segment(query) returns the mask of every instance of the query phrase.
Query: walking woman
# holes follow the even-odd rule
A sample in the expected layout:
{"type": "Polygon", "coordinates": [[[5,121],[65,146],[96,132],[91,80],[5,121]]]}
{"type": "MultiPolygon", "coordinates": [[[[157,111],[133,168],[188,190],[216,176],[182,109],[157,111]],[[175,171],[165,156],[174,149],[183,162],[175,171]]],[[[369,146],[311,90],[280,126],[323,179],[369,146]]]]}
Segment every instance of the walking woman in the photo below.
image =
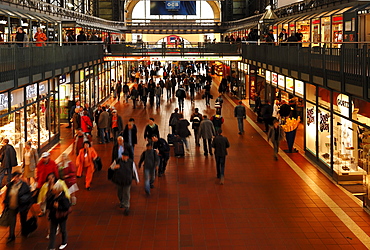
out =
{"type": "Polygon", "coordinates": [[[70,209],[70,204],[69,200],[66,196],[62,186],[60,183],[56,183],[52,189],[52,195],[48,198],[47,203],[47,208],[50,212],[49,213],[50,226],[49,249],[55,249],[55,242],[57,227],[59,226],[61,231],[62,237],[62,242],[58,249],[64,249],[67,245],[67,235],[66,224],[68,216],[70,209]]]}
{"type": "Polygon", "coordinates": [[[23,177],[26,178],[27,178],[28,184],[29,186],[31,183],[31,177],[33,183],[35,180],[35,169],[39,159],[38,154],[36,149],[32,148],[32,144],[31,141],[27,141],[25,145],[25,147],[23,155],[23,166],[22,164],[23,170],[23,177]]]}
{"type": "Polygon", "coordinates": [[[78,186],[76,182],[76,170],[75,166],[71,160],[69,159],[68,154],[64,153],[62,155],[62,161],[58,163],[59,176],[66,184],[68,188],[69,192],[71,196],[71,203],[72,205],[76,205],[76,201],[75,192],[79,190],[78,186]]]}
{"type": "Polygon", "coordinates": [[[82,177],[82,173],[86,171],[85,186],[85,187],[89,192],[92,188],[90,187],[93,176],[94,170],[95,172],[94,166],[94,162],[93,162],[98,156],[95,150],[91,145],[89,141],[85,141],[84,144],[84,148],[81,149],[76,159],[76,165],[78,169],[77,172],[77,178],[81,178],[82,177]]]}

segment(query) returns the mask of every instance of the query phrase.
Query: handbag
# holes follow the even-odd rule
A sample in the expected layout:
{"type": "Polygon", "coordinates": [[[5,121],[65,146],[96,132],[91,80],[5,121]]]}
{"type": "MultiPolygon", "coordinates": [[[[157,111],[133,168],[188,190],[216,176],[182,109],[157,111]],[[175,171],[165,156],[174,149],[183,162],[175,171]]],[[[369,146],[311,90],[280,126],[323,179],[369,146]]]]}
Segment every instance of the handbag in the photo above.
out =
{"type": "Polygon", "coordinates": [[[100,171],[102,168],[102,162],[100,157],[98,156],[99,157],[95,157],[97,158],[93,160],[94,164],[94,166],[95,170],[100,171]]]}
{"type": "Polygon", "coordinates": [[[55,214],[56,219],[60,219],[65,218],[72,212],[72,207],[70,206],[67,211],[63,211],[57,210],[56,212],[56,216],[55,214]]]}
{"type": "Polygon", "coordinates": [[[0,226],[4,227],[8,227],[10,225],[9,220],[9,210],[6,208],[5,208],[2,213],[0,217],[0,226]]]}
{"type": "Polygon", "coordinates": [[[115,159],[109,167],[108,170],[108,180],[111,180],[113,176],[115,171],[112,169],[112,165],[114,167],[116,165],[116,161],[115,159]]]}

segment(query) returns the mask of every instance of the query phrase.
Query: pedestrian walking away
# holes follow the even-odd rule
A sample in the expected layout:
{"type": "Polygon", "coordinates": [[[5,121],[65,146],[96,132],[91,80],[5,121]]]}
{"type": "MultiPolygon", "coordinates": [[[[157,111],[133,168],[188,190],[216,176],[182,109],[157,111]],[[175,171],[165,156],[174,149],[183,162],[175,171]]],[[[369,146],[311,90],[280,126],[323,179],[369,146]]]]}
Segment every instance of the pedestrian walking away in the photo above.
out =
{"type": "Polygon", "coordinates": [[[242,101],[239,101],[239,105],[237,105],[234,109],[234,117],[238,118],[237,119],[239,132],[239,135],[242,135],[244,132],[244,120],[246,117],[246,110],[244,106],[242,105],[242,101]]]}
{"type": "Polygon", "coordinates": [[[124,212],[125,215],[128,216],[130,211],[130,193],[132,181],[134,178],[136,181],[136,183],[139,183],[139,179],[135,163],[132,159],[129,159],[129,155],[127,151],[123,152],[121,158],[117,159],[116,164],[112,164],[110,167],[114,172],[112,177],[112,181],[117,187],[117,194],[119,201],[119,207],[125,209],[124,212]]]}
{"type": "Polygon", "coordinates": [[[285,138],[285,134],[284,130],[279,123],[279,121],[275,119],[273,122],[273,124],[269,129],[267,139],[268,137],[268,141],[272,140],[271,141],[273,145],[274,151],[274,159],[277,160],[278,160],[278,154],[280,142],[285,138]]]}
{"type": "Polygon", "coordinates": [[[200,124],[203,118],[201,113],[199,113],[199,109],[195,107],[194,112],[191,116],[190,121],[192,123],[192,127],[194,134],[195,141],[195,145],[198,147],[200,146],[199,141],[199,130],[200,124]]]}
{"type": "Polygon", "coordinates": [[[207,115],[203,115],[203,119],[200,124],[199,131],[199,138],[203,138],[204,156],[208,156],[208,152],[211,154],[209,155],[213,155],[212,150],[212,139],[214,135],[215,137],[215,129],[211,120],[209,119],[208,119],[207,115]],[[208,143],[208,148],[207,146],[208,143]]]}
{"type": "Polygon", "coordinates": [[[221,128],[218,132],[218,135],[216,135],[212,142],[212,147],[215,149],[214,154],[215,152],[216,166],[217,176],[220,180],[220,184],[223,185],[224,183],[224,174],[226,158],[227,154],[227,150],[230,146],[228,139],[226,137],[222,136],[222,132],[221,128]]]}

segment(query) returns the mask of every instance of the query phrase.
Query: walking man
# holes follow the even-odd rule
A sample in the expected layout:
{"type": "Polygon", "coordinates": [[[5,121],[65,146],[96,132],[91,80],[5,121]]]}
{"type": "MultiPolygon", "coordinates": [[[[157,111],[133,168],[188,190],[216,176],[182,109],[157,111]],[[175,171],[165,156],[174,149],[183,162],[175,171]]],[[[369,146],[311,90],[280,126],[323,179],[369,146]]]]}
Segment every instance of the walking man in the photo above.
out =
{"type": "Polygon", "coordinates": [[[280,125],[278,120],[274,119],[272,127],[271,125],[268,132],[268,141],[272,140],[271,141],[273,145],[274,151],[274,159],[277,160],[278,160],[278,154],[280,141],[281,141],[284,139],[285,133],[283,129],[280,125]]]}
{"type": "Polygon", "coordinates": [[[139,169],[140,169],[143,162],[144,162],[144,166],[145,186],[145,191],[147,195],[150,195],[150,189],[154,188],[155,172],[157,166],[158,166],[159,162],[159,158],[156,151],[153,148],[151,143],[146,144],[146,149],[141,155],[139,163],[139,169]]]}
{"type": "Polygon", "coordinates": [[[124,213],[127,217],[129,215],[130,201],[130,191],[133,177],[136,181],[136,183],[139,183],[139,178],[137,172],[136,166],[132,159],[129,159],[129,154],[127,151],[123,151],[121,158],[117,159],[116,165],[110,166],[114,171],[112,178],[112,182],[117,185],[118,192],[117,193],[119,200],[120,204],[120,208],[125,208],[124,213]]]}
{"type": "Polygon", "coordinates": [[[2,142],[2,147],[0,151],[0,160],[1,164],[0,171],[0,186],[2,186],[2,181],[4,177],[6,171],[8,176],[7,179],[7,183],[9,183],[10,182],[12,177],[11,172],[12,174],[12,168],[18,165],[17,159],[16,152],[13,146],[9,144],[9,139],[4,139],[2,142]]]}
{"type": "Polygon", "coordinates": [[[212,137],[215,136],[215,129],[211,120],[208,119],[207,115],[203,115],[203,119],[200,124],[199,131],[199,137],[202,138],[203,138],[204,156],[208,156],[208,150],[211,156],[213,155],[212,150],[212,145],[211,147],[212,141],[212,137]],[[207,144],[208,142],[208,146],[207,148],[207,144]]]}
{"type": "Polygon", "coordinates": [[[200,124],[203,118],[201,113],[199,113],[199,109],[197,108],[195,108],[194,111],[195,112],[191,115],[190,122],[192,122],[192,128],[194,132],[195,141],[195,145],[199,147],[200,146],[199,141],[199,130],[200,124]]]}
{"type": "Polygon", "coordinates": [[[158,177],[160,177],[164,174],[165,174],[167,164],[169,157],[170,148],[169,145],[166,140],[162,138],[158,138],[158,136],[157,135],[153,135],[152,138],[153,145],[153,149],[157,150],[157,153],[159,157],[158,177]]]}
{"type": "Polygon", "coordinates": [[[212,146],[215,150],[216,168],[217,172],[217,176],[220,180],[220,185],[224,185],[224,175],[225,163],[227,152],[227,148],[231,147],[230,146],[229,142],[227,138],[227,137],[222,136],[222,132],[221,128],[218,132],[218,135],[216,135],[212,142],[212,146]]]}
{"type": "Polygon", "coordinates": [[[242,105],[242,101],[239,101],[239,105],[236,106],[234,110],[234,117],[236,117],[238,122],[239,135],[242,135],[244,133],[243,122],[243,121],[246,117],[246,110],[244,106],[242,105]]]}
{"type": "Polygon", "coordinates": [[[186,98],[186,94],[185,90],[182,85],[180,85],[176,92],[176,96],[178,99],[179,110],[182,111],[184,108],[184,99],[186,98]]]}

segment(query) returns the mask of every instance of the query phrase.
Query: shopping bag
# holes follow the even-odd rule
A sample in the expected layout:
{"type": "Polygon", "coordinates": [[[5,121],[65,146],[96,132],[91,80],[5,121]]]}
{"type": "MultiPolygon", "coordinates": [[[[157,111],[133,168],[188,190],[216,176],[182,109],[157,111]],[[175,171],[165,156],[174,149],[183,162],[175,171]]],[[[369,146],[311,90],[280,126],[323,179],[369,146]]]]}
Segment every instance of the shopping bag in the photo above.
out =
{"type": "Polygon", "coordinates": [[[9,211],[8,209],[4,209],[0,217],[0,226],[4,227],[8,227],[10,225],[9,220],[9,211]]]}

